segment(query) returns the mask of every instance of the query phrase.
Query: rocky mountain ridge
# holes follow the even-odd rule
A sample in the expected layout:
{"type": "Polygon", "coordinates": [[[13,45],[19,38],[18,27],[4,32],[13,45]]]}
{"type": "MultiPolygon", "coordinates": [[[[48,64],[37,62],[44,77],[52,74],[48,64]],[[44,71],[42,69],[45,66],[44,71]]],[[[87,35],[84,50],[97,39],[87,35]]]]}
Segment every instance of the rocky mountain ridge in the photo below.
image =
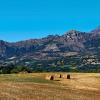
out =
{"type": "Polygon", "coordinates": [[[87,33],[88,32],[79,32],[81,31],[72,30],[68,32],[61,36],[57,35],[50,35],[44,38],[38,39],[32,39],[24,41],[21,41],[13,43],[6,42],[2,40],[0,40],[0,59],[4,58],[17,57],[21,57],[28,56],[26,57],[39,60],[48,59],[54,59],[67,56],[74,55],[90,53],[93,54],[98,54],[98,53],[100,49],[100,27],[92,31],[87,33]],[[70,54],[70,55],[68,54],[69,52],[70,54]]]}

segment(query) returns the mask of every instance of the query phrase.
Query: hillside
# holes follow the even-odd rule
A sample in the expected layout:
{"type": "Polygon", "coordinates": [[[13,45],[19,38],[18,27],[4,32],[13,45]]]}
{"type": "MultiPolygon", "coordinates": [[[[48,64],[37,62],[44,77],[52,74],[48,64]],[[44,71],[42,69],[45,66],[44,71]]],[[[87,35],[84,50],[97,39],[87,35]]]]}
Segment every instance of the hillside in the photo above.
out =
{"type": "Polygon", "coordinates": [[[56,35],[50,35],[44,38],[38,39],[32,39],[24,41],[14,42],[16,43],[11,43],[1,40],[0,43],[0,62],[1,66],[4,65],[11,63],[15,64],[16,65],[33,66],[35,65],[36,66],[40,65],[44,67],[45,66],[55,66],[69,65],[74,63],[75,64],[78,66],[82,66],[88,64],[96,65],[100,65],[100,27],[99,27],[94,30],[90,32],[86,33],[87,32],[82,32],[74,30],[67,32],[63,35],[62,36],[56,35]],[[61,63],[62,60],[64,64],[61,63]]]}

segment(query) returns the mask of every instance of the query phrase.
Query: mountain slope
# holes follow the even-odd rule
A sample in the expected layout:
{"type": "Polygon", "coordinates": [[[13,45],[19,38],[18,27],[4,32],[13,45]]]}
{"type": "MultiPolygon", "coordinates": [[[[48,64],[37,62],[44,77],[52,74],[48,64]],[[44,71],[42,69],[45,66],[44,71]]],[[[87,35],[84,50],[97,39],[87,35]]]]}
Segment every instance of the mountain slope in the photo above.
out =
{"type": "Polygon", "coordinates": [[[78,52],[74,54],[80,54],[84,52],[84,53],[86,52],[97,53],[96,48],[100,48],[100,28],[98,28],[94,30],[89,33],[76,31],[77,30],[72,30],[68,32],[61,36],[57,35],[50,35],[47,37],[40,39],[33,39],[24,41],[20,41],[15,43],[9,43],[1,40],[0,43],[0,57],[8,58],[11,57],[15,56],[17,57],[21,57],[27,55],[30,59],[30,56],[34,56],[32,57],[38,59],[38,60],[43,58],[47,59],[44,57],[52,57],[49,59],[52,59],[54,57],[62,57],[66,56],[63,54],[70,52],[78,52]]]}

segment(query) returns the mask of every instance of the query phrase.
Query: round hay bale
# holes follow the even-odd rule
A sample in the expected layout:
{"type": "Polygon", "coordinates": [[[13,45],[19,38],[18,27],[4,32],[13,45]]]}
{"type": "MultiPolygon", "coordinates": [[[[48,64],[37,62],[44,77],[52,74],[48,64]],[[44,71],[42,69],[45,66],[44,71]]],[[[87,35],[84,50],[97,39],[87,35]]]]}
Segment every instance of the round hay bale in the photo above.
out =
{"type": "Polygon", "coordinates": [[[45,79],[50,80],[50,76],[46,76],[45,79]]]}
{"type": "Polygon", "coordinates": [[[50,77],[50,80],[54,80],[54,76],[52,74],[50,77]]]}
{"type": "Polygon", "coordinates": [[[62,78],[62,75],[60,74],[59,78],[62,78]]]}
{"type": "Polygon", "coordinates": [[[67,79],[70,79],[70,74],[68,74],[67,77],[67,79]]]}

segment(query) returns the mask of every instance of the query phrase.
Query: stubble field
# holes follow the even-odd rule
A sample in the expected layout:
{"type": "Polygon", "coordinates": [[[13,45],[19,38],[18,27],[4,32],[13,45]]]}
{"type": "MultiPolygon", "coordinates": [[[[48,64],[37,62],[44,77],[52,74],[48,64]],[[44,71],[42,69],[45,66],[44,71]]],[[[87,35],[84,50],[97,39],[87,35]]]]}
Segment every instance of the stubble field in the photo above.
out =
{"type": "Polygon", "coordinates": [[[29,74],[25,73],[27,74],[1,74],[0,77],[0,100],[100,100],[100,74],[98,73],[33,73],[29,74]],[[52,75],[54,75],[54,80],[49,80],[49,77],[52,75]],[[69,74],[71,75],[71,79],[67,79],[67,74],[69,74]],[[62,78],[59,78],[60,74],[62,75],[62,78]]]}

